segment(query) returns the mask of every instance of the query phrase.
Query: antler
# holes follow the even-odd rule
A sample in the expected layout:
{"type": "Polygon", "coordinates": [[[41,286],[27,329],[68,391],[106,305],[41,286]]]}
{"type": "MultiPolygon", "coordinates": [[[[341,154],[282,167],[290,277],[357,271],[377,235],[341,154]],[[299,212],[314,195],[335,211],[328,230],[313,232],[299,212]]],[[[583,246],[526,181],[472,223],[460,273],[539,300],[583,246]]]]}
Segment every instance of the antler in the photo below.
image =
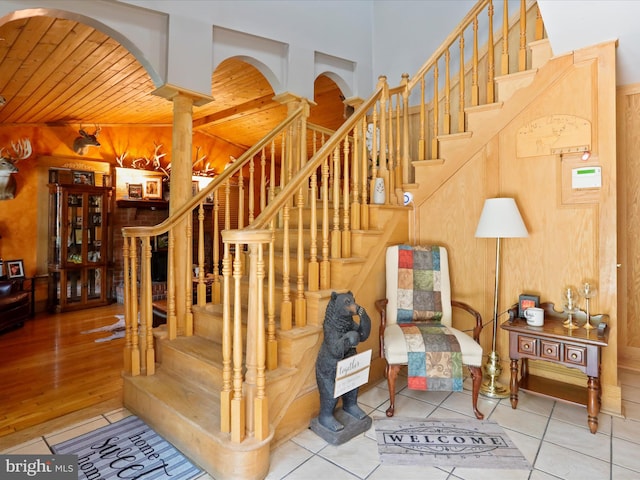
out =
{"type": "Polygon", "coordinates": [[[29,138],[23,138],[14,143],[12,140],[11,145],[15,155],[5,155],[6,148],[0,148],[0,157],[5,158],[9,160],[15,164],[24,159],[28,158],[32,153],[32,147],[29,138]]]}
{"type": "Polygon", "coordinates": [[[153,159],[152,161],[155,169],[157,170],[161,169],[161,163],[160,161],[165,155],[166,157],[166,153],[164,153],[160,154],[159,151],[162,146],[162,144],[156,144],[154,141],[155,148],[153,154],[153,159]]]}

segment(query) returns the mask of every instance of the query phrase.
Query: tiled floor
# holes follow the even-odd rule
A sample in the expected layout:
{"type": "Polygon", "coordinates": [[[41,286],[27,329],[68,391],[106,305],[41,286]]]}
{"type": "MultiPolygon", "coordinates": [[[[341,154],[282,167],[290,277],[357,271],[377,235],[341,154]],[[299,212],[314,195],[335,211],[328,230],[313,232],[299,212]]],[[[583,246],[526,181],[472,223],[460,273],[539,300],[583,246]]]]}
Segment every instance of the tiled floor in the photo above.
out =
{"type": "MultiPolygon", "coordinates": [[[[506,470],[416,467],[380,464],[373,429],[337,447],[327,443],[310,430],[305,431],[273,451],[268,479],[306,480],[313,478],[330,478],[334,480],[360,479],[375,480],[394,478],[405,480],[419,479],[444,480],[522,479],[539,480],[561,479],[566,480],[627,480],[640,479],[640,374],[622,371],[619,377],[621,382],[625,419],[601,413],[599,417],[599,431],[594,435],[589,432],[586,422],[586,409],[524,393],[520,394],[518,409],[512,410],[508,399],[494,400],[480,397],[480,409],[487,419],[497,421],[533,466],[533,470],[506,470]]],[[[459,418],[472,415],[469,393],[414,392],[404,388],[397,397],[396,410],[404,416],[422,418],[459,418]]],[[[0,453],[50,454],[49,446],[89,431],[128,415],[126,410],[110,412],[78,425],[51,433],[5,450],[0,453]]],[[[383,382],[359,396],[359,402],[373,418],[383,417],[388,402],[387,383],[383,382]]],[[[205,474],[199,480],[206,480],[212,478],[205,474]]]]}

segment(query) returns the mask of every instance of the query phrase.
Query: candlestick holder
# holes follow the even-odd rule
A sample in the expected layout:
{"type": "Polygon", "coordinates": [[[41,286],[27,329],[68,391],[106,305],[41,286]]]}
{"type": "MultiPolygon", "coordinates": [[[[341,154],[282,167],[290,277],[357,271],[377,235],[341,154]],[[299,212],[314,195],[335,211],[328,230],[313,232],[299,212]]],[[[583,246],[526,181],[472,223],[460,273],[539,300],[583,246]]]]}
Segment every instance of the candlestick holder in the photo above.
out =
{"type": "Polygon", "coordinates": [[[595,328],[590,323],[590,299],[594,297],[597,293],[597,289],[591,284],[586,282],[580,287],[579,293],[585,300],[585,306],[586,320],[583,326],[586,330],[590,330],[595,328]]]}
{"type": "Polygon", "coordinates": [[[572,321],[575,314],[579,309],[577,301],[578,297],[575,291],[572,287],[566,287],[563,291],[563,309],[566,314],[567,312],[567,319],[563,323],[564,327],[570,330],[575,329],[580,327],[572,321]]]}

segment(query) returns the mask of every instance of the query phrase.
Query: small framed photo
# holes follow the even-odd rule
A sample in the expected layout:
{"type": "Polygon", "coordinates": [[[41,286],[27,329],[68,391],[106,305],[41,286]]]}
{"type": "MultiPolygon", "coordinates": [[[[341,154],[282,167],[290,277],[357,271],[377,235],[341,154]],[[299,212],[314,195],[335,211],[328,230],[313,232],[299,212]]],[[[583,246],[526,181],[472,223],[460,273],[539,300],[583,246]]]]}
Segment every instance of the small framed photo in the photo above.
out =
{"type": "Polygon", "coordinates": [[[521,294],[519,296],[518,311],[518,315],[520,318],[524,318],[524,312],[527,308],[534,307],[539,307],[540,303],[540,297],[535,295],[521,294]]]}
{"type": "Polygon", "coordinates": [[[24,278],[24,271],[23,260],[10,260],[6,261],[7,275],[8,279],[24,278]]]}
{"type": "Polygon", "coordinates": [[[89,185],[94,186],[94,172],[88,171],[72,171],[73,184],[84,185],[89,185]]]}
{"type": "Polygon", "coordinates": [[[195,181],[192,181],[192,195],[195,196],[199,191],[199,183],[197,180],[193,180],[195,181]]]}
{"type": "Polygon", "coordinates": [[[4,263],[1,259],[0,262],[0,279],[4,277],[5,273],[4,272],[4,263]]]}
{"type": "Polygon", "coordinates": [[[142,199],[143,197],[143,185],[141,184],[128,184],[128,197],[131,199],[142,199]]]}
{"type": "Polygon", "coordinates": [[[151,199],[162,199],[162,185],[161,178],[157,178],[147,179],[145,182],[144,197],[151,199]]]}

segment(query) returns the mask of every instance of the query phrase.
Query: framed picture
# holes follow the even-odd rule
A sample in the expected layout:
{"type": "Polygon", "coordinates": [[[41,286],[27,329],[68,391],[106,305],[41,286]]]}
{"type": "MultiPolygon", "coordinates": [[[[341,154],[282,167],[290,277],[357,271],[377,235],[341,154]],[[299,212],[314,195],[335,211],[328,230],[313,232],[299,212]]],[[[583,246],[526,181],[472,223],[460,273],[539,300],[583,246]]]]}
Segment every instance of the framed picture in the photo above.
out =
{"type": "Polygon", "coordinates": [[[88,185],[94,186],[94,172],[88,171],[72,171],[73,184],[88,185]]]}
{"type": "Polygon", "coordinates": [[[128,184],[128,195],[130,199],[142,199],[143,197],[143,185],[141,184],[128,184]]]}
{"type": "Polygon", "coordinates": [[[524,312],[527,308],[534,307],[539,307],[540,301],[540,297],[535,295],[523,294],[519,295],[518,311],[518,315],[520,318],[524,318],[524,312]]]}
{"type": "Polygon", "coordinates": [[[151,199],[162,199],[162,185],[161,178],[153,178],[151,179],[147,179],[145,182],[144,197],[151,199]]]}
{"type": "Polygon", "coordinates": [[[0,279],[4,277],[4,263],[1,259],[0,262],[0,279]]]}
{"type": "Polygon", "coordinates": [[[192,181],[192,195],[195,196],[199,191],[199,182],[197,181],[192,181]]]}
{"type": "Polygon", "coordinates": [[[24,272],[23,260],[10,260],[6,261],[7,275],[8,279],[21,278],[25,277],[24,272]]]}

